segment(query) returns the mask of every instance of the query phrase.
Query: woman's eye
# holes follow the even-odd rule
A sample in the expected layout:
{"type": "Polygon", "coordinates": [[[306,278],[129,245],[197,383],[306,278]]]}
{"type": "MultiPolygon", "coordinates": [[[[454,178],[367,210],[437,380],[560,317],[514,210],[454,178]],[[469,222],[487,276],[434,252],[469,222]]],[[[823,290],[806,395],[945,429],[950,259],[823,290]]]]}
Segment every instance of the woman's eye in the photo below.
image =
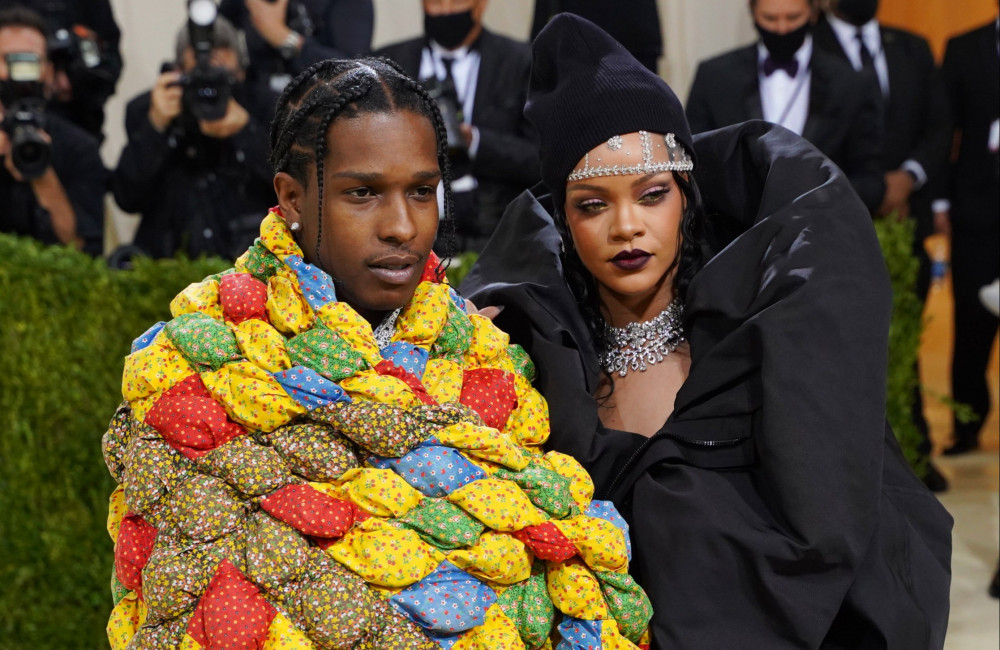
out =
{"type": "Polygon", "coordinates": [[[652,188],[641,195],[639,200],[644,203],[653,204],[660,202],[670,191],[668,187],[664,187],[660,187],[652,188]]]}
{"type": "Polygon", "coordinates": [[[594,212],[598,211],[604,207],[605,203],[598,199],[590,199],[577,203],[576,208],[582,212],[594,212]]]}

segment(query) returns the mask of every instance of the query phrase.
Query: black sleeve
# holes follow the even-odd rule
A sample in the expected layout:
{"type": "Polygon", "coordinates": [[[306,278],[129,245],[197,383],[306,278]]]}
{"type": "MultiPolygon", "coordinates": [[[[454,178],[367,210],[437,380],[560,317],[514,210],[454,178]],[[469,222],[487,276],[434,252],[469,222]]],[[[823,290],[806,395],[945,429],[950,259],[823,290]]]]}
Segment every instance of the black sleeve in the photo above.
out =
{"type": "Polygon", "coordinates": [[[122,151],[116,168],[112,176],[111,187],[116,202],[122,210],[132,213],[146,213],[149,206],[159,200],[158,195],[161,174],[171,154],[168,133],[159,133],[148,119],[149,101],[149,94],[145,93],[130,102],[126,109],[126,130],[128,141],[122,151]]]}
{"type": "Polygon", "coordinates": [[[505,76],[510,94],[498,99],[515,116],[516,127],[509,131],[478,125],[480,141],[473,167],[473,174],[478,177],[485,177],[498,179],[525,187],[531,186],[540,179],[537,133],[524,115],[523,108],[527,98],[528,81],[530,73],[530,55],[526,47],[523,52],[517,52],[515,69],[505,76]]]}
{"type": "Polygon", "coordinates": [[[84,251],[92,255],[100,255],[103,250],[104,220],[104,196],[107,190],[108,174],[100,156],[97,140],[87,133],[69,124],[63,124],[51,133],[53,140],[53,152],[52,165],[62,185],[75,214],[77,236],[84,241],[84,251]]]}
{"type": "Polygon", "coordinates": [[[924,73],[925,84],[923,90],[923,101],[919,114],[922,120],[920,134],[915,147],[909,156],[923,167],[929,181],[943,172],[948,160],[952,139],[952,132],[947,95],[942,74],[935,64],[930,48],[922,39],[918,44],[918,66],[924,73]]]}
{"type": "Polygon", "coordinates": [[[851,136],[844,151],[844,170],[855,190],[869,211],[875,211],[881,204],[885,191],[882,156],[884,136],[884,105],[878,81],[874,73],[861,73],[858,78],[860,82],[859,87],[855,89],[857,105],[854,124],[850,131],[851,136]]]}
{"type": "Polygon", "coordinates": [[[715,123],[712,114],[710,99],[711,85],[705,72],[704,64],[700,64],[697,69],[692,84],[685,109],[686,116],[692,133],[702,133],[722,126],[715,123]]]}

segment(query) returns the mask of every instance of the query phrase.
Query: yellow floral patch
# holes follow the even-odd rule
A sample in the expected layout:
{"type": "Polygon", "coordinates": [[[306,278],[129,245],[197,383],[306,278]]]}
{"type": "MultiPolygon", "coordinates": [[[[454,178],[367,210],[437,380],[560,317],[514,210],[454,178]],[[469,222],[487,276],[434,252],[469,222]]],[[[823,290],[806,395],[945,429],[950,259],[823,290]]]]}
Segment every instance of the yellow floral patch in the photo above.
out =
{"type": "Polygon", "coordinates": [[[298,282],[286,276],[287,268],[283,267],[278,274],[268,278],[268,286],[266,306],[267,315],[270,322],[278,331],[288,336],[294,336],[312,328],[315,319],[312,310],[298,289],[298,282]]]}
{"type": "Polygon", "coordinates": [[[401,333],[405,333],[405,341],[428,350],[439,336],[448,319],[450,300],[448,285],[423,282],[418,285],[413,298],[398,317],[396,333],[393,340],[403,340],[401,333]]]}
{"type": "Polygon", "coordinates": [[[452,650],[494,650],[502,648],[506,650],[516,650],[525,648],[515,625],[504,613],[499,604],[493,604],[487,612],[485,622],[480,626],[474,628],[461,636],[452,647],[452,650]]]}
{"type": "Polygon", "coordinates": [[[201,282],[191,284],[171,301],[170,310],[173,318],[189,313],[200,312],[220,321],[223,319],[223,310],[219,302],[219,282],[214,279],[207,279],[201,282]]]}
{"type": "Polygon", "coordinates": [[[549,417],[547,404],[539,392],[535,390],[522,375],[514,373],[515,390],[518,405],[506,422],[505,432],[521,445],[531,447],[541,446],[549,437],[549,417]]]}
{"type": "Polygon", "coordinates": [[[272,621],[268,633],[261,650],[312,650],[315,646],[285,615],[279,612],[272,621]]]}
{"type": "Polygon", "coordinates": [[[224,406],[233,420],[251,429],[270,431],[289,422],[293,418],[306,412],[305,408],[289,396],[269,373],[245,360],[227,364],[215,372],[207,372],[200,374],[204,384],[215,399],[224,406]]]}
{"type": "Polygon", "coordinates": [[[119,533],[121,522],[128,510],[125,502],[124,491],[124,487],[119,484],[112,493],[109,499],[109,510],[107,520],[107,529],[113,541],[117,541],[119,533]]]}
{"type": "Polygon", "coordinates": [[[464,377],[464,371],[461,365],[445,359],[431,359],[427,363],[422,382],[427,391],[438,403],[442,404],[460,401],[464,377]]]}
{"type": "Polygon", "coordinates": [[[504,532],[510,532],[545,522],[548,518],[531,503],[529,499],[517,485],[510,481],[493,478],[484,478],[468,484],[450,493],[447,499],[493,530],[504,532]]]}
{"type": "Polygon", "coordinates": [[[441,429],[434,435],[444,444],[460,450],[469,456],[505,466],[516,471],[525,468],[530,461],[529,457],[503,433],[488,427],[462,422],[441,429]]]}
{"type": "Polygon", "coordinates": [[[405,587],[419,581],[431,573],[445,559],[442,554],[422,541],[414,531],[395,527],[382,519],[370,518],[353,528],[339,541],[326,550],[329,555],[370,583],[387,587],[405,587]]]}
{"type": "Polygon", "coordinates": [[[555,607],[566,615],[587,620],[602,620],[610,618],[598,580],[594,575],[580,560],[573,558],[562,563],[548,562],[547,567],[546,581],[549,594],[555,607]]]}
{"type": "Polygon", "coordinates": [[[249,319],[231,327],[236,338],[241,354],[250,362],[271,373],[276,373],[288,369],[292,365],[285,347],[285,337],[267,323],[257,319],[249,319]]]}
{"type": "Polygon", "coordinates": [[[471,345],[464,355],[466,363],[469,367],[496,367],[513,372],[514,368],[507,353],[507,347],[509,343],[509,336],[494,325],[490,319],[475,314],[468,317],[473,325],[473,332],[471,345]]]}
{"type": "Polygon", "coordinates": [[[571,479],[570,492],[574,500],[581,509],[585,509],[593,498],[594,490],[593,482],[589,475],[578,462],[570,456],[553,451],[544,454],[543,460],[547,462],[551,469],[562,476],[571,479]]]}
{"type": "Polygon", "coordinates": [[[129,592],[113,609],[106,628],[112,650],[125,650],[140,626],[145,622],[147,611],[145,604],[139,600],[135,592],[129,592]]]}
{"type": "Polygon", "coordinates": [[[583,515],[563,520],[553,520],[552,523],[576,546],[581,558],[592,570],[600,572],[628,572],[628,557],[624,534],[619,528],[612,523],[603,519],[583,515]]]}
{"type": "Polygon", "coordinates": [[[401,517],[418,505],[423,498],[422,494],[411,486],[392,470],[388,469],[365,468],[348,470],[341,478],[340,486],[346,497],[368,513],[381,517],[401,517]]]}
{"type": "Polygon", "coordinates": [[[122,393],[125,400],[132,402],[162,393],[196,372],[169,339],[164,331],[160,331],[150,345],[127,356],[125,360],[122,385],[122,393]]]}
{"type": "Polygon", "coordinates": [[[325,304],[320,309],[317,316],[322,324],[328,328],[333,330],[349,344],[354,352],[361,354],[371,366],[378,364],[382,359],[380,351],[373,335],[371,325],[346,303],[339,301],[325,304]]]}
{"type": "Polygon", "coordinates": [[[380,375],[373,370],[358,373],[351,377],[341,380],[340,385],[349,396],[353,399],[367,400],[395,405],[405,409],[417,405],[419,401],[405,382],[395,377],[380,375]]]}
{"type": "Polygon", "coordinates": [[[481,535],[475,546],[448,552],[448,560],[460,568],[485,581],[509,585],[525,580],[531,575],[532,556],[523,543],[508,534],[487,531],[481,535]]]}

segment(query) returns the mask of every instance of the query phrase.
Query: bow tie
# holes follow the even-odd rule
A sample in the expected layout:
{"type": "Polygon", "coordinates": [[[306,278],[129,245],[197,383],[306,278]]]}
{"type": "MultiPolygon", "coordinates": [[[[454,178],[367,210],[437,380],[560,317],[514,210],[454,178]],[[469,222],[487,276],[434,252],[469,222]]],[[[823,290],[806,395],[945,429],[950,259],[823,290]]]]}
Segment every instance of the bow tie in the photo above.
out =
{"type": "Polygon", "coordinates": [[[776,61],[769,55],[763,62],[762,67],[764,74],[769,77],[777,70],[784,70],[792,79],[796,76],[799,69],[799,64],[797,59],[793,58],[791,60],[782,62],[776,61]]]}

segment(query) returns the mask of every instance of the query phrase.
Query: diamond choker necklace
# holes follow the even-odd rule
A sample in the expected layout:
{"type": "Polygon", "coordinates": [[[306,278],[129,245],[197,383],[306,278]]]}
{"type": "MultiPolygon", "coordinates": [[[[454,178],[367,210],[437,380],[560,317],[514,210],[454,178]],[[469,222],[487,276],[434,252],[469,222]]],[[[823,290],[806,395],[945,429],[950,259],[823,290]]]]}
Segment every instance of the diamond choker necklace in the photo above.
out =
{"type": "Polygon", "coordinates": [[[644,372],[648,365],[659,363],[680,344],[684,341],[681,319],[683,312],[683,306],[679,299],[675,299],[661,312],[650,321],[629,323],[623,328],[613,327],[605,323],[604,328],[606,347],[600,358],[601,367],[610,375],[616,372],[623,378],[629,370],[644,372]]]}

